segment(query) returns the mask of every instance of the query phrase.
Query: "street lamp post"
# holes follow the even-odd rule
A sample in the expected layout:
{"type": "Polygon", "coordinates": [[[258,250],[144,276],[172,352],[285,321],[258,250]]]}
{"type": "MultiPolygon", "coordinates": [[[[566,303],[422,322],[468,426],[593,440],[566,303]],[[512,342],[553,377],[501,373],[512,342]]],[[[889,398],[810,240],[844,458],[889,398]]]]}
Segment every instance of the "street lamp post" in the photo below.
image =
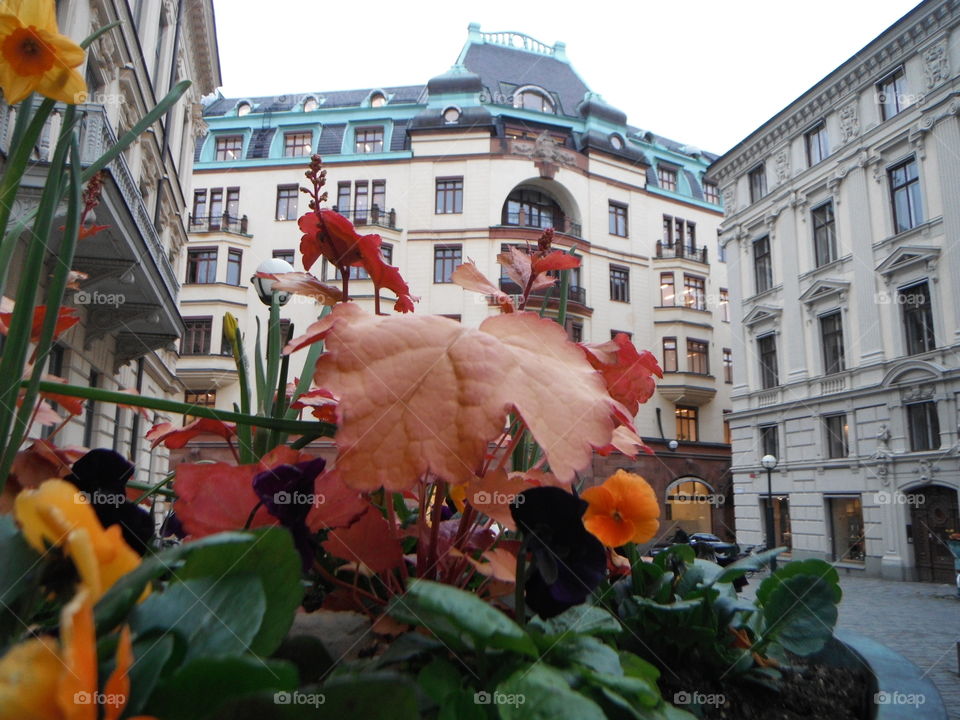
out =
{"type": "MultiPolygon", "coordinates": [[[[767,549],[772,550],[775,544],[774,529],[774,520],[772,488],[772,471],[777,465],[777,458],[770,454],[762,456],[761,465],[766,469],[767,475],[767,491],[766,524],[766,535],[767,549]]],[[[775,556],[770,562],[771,572],[776,572],[777,565],[775,556]]]]}

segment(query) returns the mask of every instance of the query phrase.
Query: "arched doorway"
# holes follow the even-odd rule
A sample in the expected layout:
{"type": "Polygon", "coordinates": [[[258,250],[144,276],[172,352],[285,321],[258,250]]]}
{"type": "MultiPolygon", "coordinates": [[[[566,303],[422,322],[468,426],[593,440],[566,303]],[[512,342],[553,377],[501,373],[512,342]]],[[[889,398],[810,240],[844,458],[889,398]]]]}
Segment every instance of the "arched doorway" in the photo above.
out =
{"type": "Polygon", "coordinates": [[[569,192],[556,182],[539,179],[532,179],[523,182],[513,188],[504,201],[501,212],[501,225],[541,230],[552,226],[556,232],[581,237],[581,227],[578,220],[579,215],[576,204],[569,192]]]}
{"type": "Polygon", "coordinates": [[[905,497],[910,509],[911,533],[918,576],[919,581],[948,583],[952,585],[955,581],[954,558],[947,545],[946,539],[951,533],[960,532],[960,508],[958,508],[958,495],[955,489],[937,485],[928,485],[905,492],[905,497]]]}
{"type": "Polygon", "coordinates": [[[665,495],[666,518],[675,527],[681,528],[688,534],[702,532],[710,534],[713,530],[712,514],[713,500],[716,496],[714,489],[698,477],[681,477],[668,484],[665,495]]]}

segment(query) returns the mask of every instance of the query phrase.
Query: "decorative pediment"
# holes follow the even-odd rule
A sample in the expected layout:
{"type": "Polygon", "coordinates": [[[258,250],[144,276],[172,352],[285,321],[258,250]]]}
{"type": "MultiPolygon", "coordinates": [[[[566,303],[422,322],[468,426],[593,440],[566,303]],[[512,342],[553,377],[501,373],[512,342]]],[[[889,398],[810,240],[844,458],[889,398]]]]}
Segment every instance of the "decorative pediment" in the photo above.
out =
{"type": "Polygon", "coordinates": [[[743,324],[748,327],[752,327],[766,321],[778,321],[783,309],[771,306],[763,305],[758,305],[747,314],[743,320],[743,324]]]}
{"type": "Polygon", "coordinates": [[[937,381],[943,378],[946,372],[946,368],[938,364],[923,360],[907,360],[897,364],[887,372],[881,382],[881,386],[885,387],[898,386],[909,388],[924,386],[930,386],[937,381]]]}
{"type": "Polygon", "coordinates": [[[823,299],[835,296],[842,296],[849,291],[850,283],[845,281],[828,279],[822,279],[815,282],[805,291],[800,296],[800,301],[806,305],[810,305],[823,299]]]}
{"type": "Polygon", "coordinates": [[[935,264],[939,258],[940,249],[935,247],[903,246],[895,250],[877,266],[876,271],[881,274],[888,277],[901,270],[922,263],[935,264]]]}

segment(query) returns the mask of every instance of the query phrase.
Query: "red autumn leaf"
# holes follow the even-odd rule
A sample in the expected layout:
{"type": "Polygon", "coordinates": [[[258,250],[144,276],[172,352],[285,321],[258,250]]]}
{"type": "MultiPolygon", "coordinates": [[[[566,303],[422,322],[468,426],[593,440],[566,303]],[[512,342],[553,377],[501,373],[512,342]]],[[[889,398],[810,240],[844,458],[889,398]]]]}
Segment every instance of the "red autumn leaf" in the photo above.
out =
{"type": "Polygon", "coordinates": [[[451,548],[451,555],[464,557],[475,567],[480,574],[508,583],[515,583],[517,568],[517,559],[516,554],[502,547],[486,550],[481,556],[482,562],[462,553],[455,548],[451,548]]]}
{"type": "Polygon", "coordinates": [[[190,440],[199,435],[206,434],[215,434],[228,441],[236,435],[236,426],[232,423],[227,423],[209,418],[200,418],[184,426],[178,427],[168,422],[160,423],[154,426],[144,437],[152,443],[151,447],[155,447],[162,442],[169,449],[178,449],[184,447],[190,440]]]}
{"type": "Polygon", "coordinates": [[[319,420],[332,424],[336,424],[336,408],[338,401],[329,390],[320,388],[311,390],[301,395],[290,405],[291,409],[298,409],[311,408],[313,416],[319,420]]]}
{"type": "MultiPolygon", "coordinates": [[[[84,411],[86,400],[82,398],[50,392],[40,391],[39,395],[51,402],[56,403],[61,406],[72,416],[80,415],[84,411]]],[[[45,374],[40,378],[44,381],[51,382],[68,383],[65,379],[56,376],[45,374]]]]}
{"type": "MultiPolygon", "coordinates": [[[[58,337],[64,332],[77,324],[80,320],[78,312],[75,308],[60,307],[54,333],[54,338],[58,337]]],[[[31,342],[38,342],[46,314],[46,305],[40,305],[35,308],[32,321],[30,338],[31,342]]],[[[0,334],[6,335],[13,318],[13,312],[0,312],[0,334]]]]}
{"type": "Polygon", "coordinates": [[[300,249],[303,256],[304,269],[308,270],[322,255],[336,267],[359,264],[361,260],[360,250],[357,245],[360,238],[353,225],[347,218],[332,210],[322,208],[316,211],[311,211],[299,218],[298,225],[304,234],[301,239],[300,249]]]}
{"type": "Polygon", "coordinates": [[[652,376],[663,377],[662,371],[655,356],[648,351],[639,352],[625,333],[618,333],[613,340],[598,344],[581,344],[580,346],[591,365],[601,373],[611,396],[625,406],[633,416],[638,412],[639,404],[647,401],[655,392],[655,383],[652,376]]]}
{"type": "Polygon", "coordinates": [[[532,259],[532,269],[533,273],[538,274],[550,271],[556,271],[572,269],[576,268],[580,266],[580,258],[557,249],[541,257],[538,253],[535,253],[532,259]]]}
{"type": "Polygon", "coordinates": [[[259,272],[255,276],[274,280],[273,289],[307,296],[315,299],[323,305],[333,305],[342,300],[342,293],[340,289],[326,284],[307,272],[291,272],[274,274],[259,272]]]}
{"type": "Polygon", "coordinates": [[[386,288],[395,294],[398,298],[394,306],[395,311],[403,313],[414,312],[413,304],[419,299],[411,296],[409,287],[400,274],[399,269],[386,263],[381,252],[381,239],[379,235],[367,235],[359,238],[359,247],[363,258],[362,263],[375,287],[375,292],[379,293],[379,288],[386,288]]]}
{"type": "Polygon", "coordinates": [[[625,409],[608,395],[602,380],[557,323],[526,312],[490,317],[476,331],[443,318],[403,316],[377,317],[366,313],[351,303],[336,306],[331,314],[312,326],[307,334],[325,340],[327,351],[318,361],[313,381],[338,396],[338,467],[347,485],[368,491],[383,486],[392,491],[407,489],[427,470],[455,484],[469,481],[483,462],[488,442],[502,434],[507,413],[516,406],[558,478],[570,483],[576,471],[589,465],[593,448],[606,446],[625,409]]]}
{"type": "Polygon", "coordinates": [[[346,528],[333,531],[322,545],[325,551],[352,564],[359,562],[375,572],[383,572],[399,566],[403,561],[401,545],[391,531],[386,519],[374,508],[370,507],[355,523],[346,528]]]}
{"type": "Polygon", "coordinates": [[[316,479],[314,493],[316,497],[316,502],[307,517],[307,527],[314,532],[326,529],[349,526],[370,506],[368,501],[363,498],[357,490],[349,487],[344,483],[336,469],[332,469],[322,474],[316,479]]]}
{"type": "Polygon", "coordinates": [[[501,290],[485,277],[471,260],[454,268],[451,279],[456,284],[468,290],[479,293],[485,296],[492,296],[504,314],[516,311],[512,297],[501,290]]]}
{"type": "Polygon", "coordinates": [[[8,481],[0,498],[0,513],[8,513],[12,511],[14,498],[21,490],[35,488],[48,479],[64,477],[70,473],[70,466],[88,451],[75,447],[58,448],[49,440],[38,440],[32,442],[30,446],[16,454],[8,481]]]}

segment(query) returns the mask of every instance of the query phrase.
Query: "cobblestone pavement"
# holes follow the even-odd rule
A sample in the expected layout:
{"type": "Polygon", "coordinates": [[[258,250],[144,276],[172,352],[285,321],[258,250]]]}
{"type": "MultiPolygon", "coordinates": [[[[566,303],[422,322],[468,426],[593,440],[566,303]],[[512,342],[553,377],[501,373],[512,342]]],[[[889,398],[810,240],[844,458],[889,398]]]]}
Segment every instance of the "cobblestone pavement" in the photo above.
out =
{"type": "MultiPolygon", "coordinates": [[[[939,584],[895,581],[868,578],[840,569],[840,583],[844,593],[837,626],[865,635],[896,651],[921,668],[937,687],[943,698],[951,720],[960,720],[960,675],[958,671],[958,643],[960,639],[960,599],[954,586],[939,584]]],[[[762,578],[758,574],[745,589],[745,594],[754,592],[762,578]]]]}

